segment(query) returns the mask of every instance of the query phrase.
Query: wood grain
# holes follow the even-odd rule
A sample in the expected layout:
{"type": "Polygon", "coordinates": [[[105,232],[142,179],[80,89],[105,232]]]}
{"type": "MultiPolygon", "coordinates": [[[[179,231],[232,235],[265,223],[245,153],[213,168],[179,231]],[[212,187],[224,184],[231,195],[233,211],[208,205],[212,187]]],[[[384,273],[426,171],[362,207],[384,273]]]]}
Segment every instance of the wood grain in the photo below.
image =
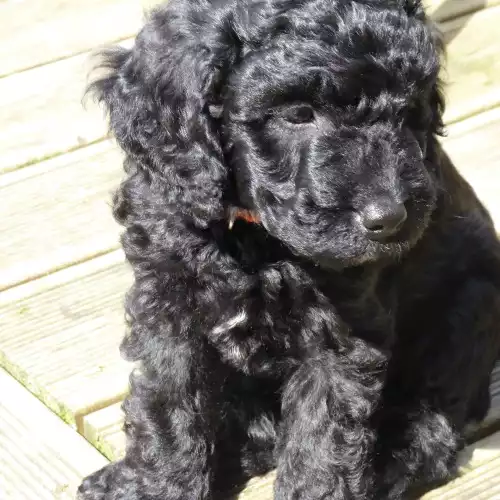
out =
{"type": "Polygon", "coordinates": [[[123,424],[124,418],[120,402],[87,415],[83,419],[83,436],[90,442],[109,459],[114,460],[121,458],[124,454],[125,450],[125,434],[123,431],[123,424]]]}
{"type": "Polygon", "coordinates": [[[42,0],[16,1],[0,1],[0,19],[2,19],[2,29],[0,33],[0,77],[12,73],[89,50],[134,35],[140,28],[143,16],[143,6],[139,0],[87,0],[83,1],[67,0],[53,0],[49,2],[42,0]]]}
{"type": "Polygon", "coordinates": [[[0,122],[2,129],[0,136],[0,173],[56,155],[103,139],[107,133],[107,126],[104,116],[104,112],[89,100],[85,110],[82,103],[88,75],[93,64],[89,58],[89,54],[84,54],[0,79],[0,122]]]}
{"type": "Polygon", "coordinates": [[[500,200],[498,194],[500,178],[500,149],[497,144],[500,137],[500,107],[448,127],[448,137],[442,141],[445,149],[462,174],[472,186],[481,200],[489,210],[496,224],[497,228],[500,232],[500,200]]]}
{"type": "Polygon", "coordinates": [[[441,24],[447,43],[447,55],[448,61],[446,65],[445,80],[447,84],[445,88],[448,105],[448,109],[445,115],[445,122],[451,123],[468,117],[494,107],[500,103],[500,40],[498,33],[498,28],[500,21],[500,7],[494,7],[441,24]]]}
{"type": "Polygon", "coordinates": [[[123,305],[124,294],[131,282],[131,273],[124,263],[121,252],[114,252],[77,266],[73,266],[47,278],[25,284],[20,291],[16,288],[2,293],[0,304],[0,364],[71,425],[81,427],[81,416],[114,403],[122,398],[128,389],[128,376],[132,366],[121,359],[119,352],[119,344],[125,332],[123,305]]]}
{"type": "Polygon", "coordinates": [[[110,206],[113,192],[118,185],[122,174],[122,158],[114,144],[107,141],[11,173],[0,176],[0,233],[4,236],[0,240],[0,290],[43,275],[49,272],[109,251],[119,246],[119,227],[112,218],[110,206]]]}
{"type": "Polygon", "coordinates": [[[500,0],[424,0],[424,4],[428,13],[434,21],[443,21],[449,19],[455,18],[462,15],[467,14],[486,8],[500,4],[500,0]]]}
{"type": "Polygon", "coordinates": [[[0,498],[7,500],[72,500],[83,477],[106,465],[107,460],[84,439],[49,410],[23,387],[3,370],[0,370],[0,384],[2,395],[0,402],[0,498]]]}

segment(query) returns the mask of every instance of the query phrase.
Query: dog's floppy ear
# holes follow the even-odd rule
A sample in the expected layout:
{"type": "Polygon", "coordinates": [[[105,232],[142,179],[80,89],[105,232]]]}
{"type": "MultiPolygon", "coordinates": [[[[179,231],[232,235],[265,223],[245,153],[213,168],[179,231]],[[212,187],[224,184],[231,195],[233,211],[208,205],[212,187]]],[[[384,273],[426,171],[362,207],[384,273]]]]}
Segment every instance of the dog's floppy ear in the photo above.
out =
{"type": "Polygon", "coordinates": [[[102,64],[108,71],[106,76],[93,83],[90,89],[106,107],[109,113],[111,130],[130,160],[140,169],[146,171],[151,184],[162,191],[161,197],[166,211],[174,211],[202,227],[223,215],[222,196],[227,174],[219,141],[217,124],[218,94],[228,71],[236,58],[236,44],[228,18],[201,2],[185,2],[182,9],[177,5],[175,9],[168,6],[159,7],[151,13],[145,26],[138,36],[132,49],[115,48],[103,52],[102,64]]]}
{"type": "MultiPolygon", "coordinates": [[[[438,27],[426,14],[423,2],[422,0],[399,0],[407,14],[421,20],[426,25],[433,45],[435,49],[439,67],[440,67],[445,55],[445,48],[443,36],[438,27]]],[[[442,89],[442,81],[438,76],[431,90],[429,101],[431,109],[430,130],[431,134],[444,135],[444,130],[443,116],[445,108],[445,101],[442,89]]]]}

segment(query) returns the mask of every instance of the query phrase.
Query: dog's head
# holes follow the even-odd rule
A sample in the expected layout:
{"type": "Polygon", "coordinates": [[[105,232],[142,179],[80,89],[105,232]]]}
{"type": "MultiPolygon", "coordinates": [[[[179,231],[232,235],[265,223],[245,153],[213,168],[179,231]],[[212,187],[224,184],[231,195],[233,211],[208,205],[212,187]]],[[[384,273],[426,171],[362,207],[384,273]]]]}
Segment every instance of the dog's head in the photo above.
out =
{"type": "Polygon", "coordinates": [[[428,145],[441,126],[442,103],[438,88],[440,42],[417,0],[317,0],[313,1],[283,0],[260,1],[256,0],[171,0],[167,6],[154,12],[132,51],[123,51],[110,57],[114,73],[97,84],[101,95],[110,108],[112,127],[122,146],[134,160],[163,179],[165,203],[203,226],[225,215],[228,203],[248,209],[270,234],[283,242],[295,253],[328,265],[356,265],[385,256],[396,256],[413,245],[426,228],[436,199],[435,182],[425,154],[428,145]]]}

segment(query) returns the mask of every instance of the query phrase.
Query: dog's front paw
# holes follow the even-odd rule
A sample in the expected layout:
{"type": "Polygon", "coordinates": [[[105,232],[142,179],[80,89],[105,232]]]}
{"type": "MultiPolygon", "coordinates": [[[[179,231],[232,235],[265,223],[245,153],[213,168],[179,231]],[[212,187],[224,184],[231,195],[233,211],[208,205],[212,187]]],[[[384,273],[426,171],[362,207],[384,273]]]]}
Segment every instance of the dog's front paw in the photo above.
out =
{"type": "Polygon", "coordinates": [[[460,443],[448,420],[444,416],[437,413],[423,413],[421,417],[410,423],[405,436],[406,445],[394,450],[385,450],[383,463],[376,466],[379,472],[377,500],[399,500],[404,498],[409,488],[420,488],[430,485],[439,484],[451,478],[456,472],[456,458],[460,443]]]}
{"type": "Polygon", "coordinates": [[[85,478],[78,489],[77,500],[136,500],[137,496],[132,492],[130,486],[120,478],[121,474],[122,462],[117,462],[108,465],[85,478]]]}
{"type": "Polygon", "coordinates": [[[367,498],[350,485],[348,478],[344,478],[339,474],[327,474],[328,478],[320,474],[316,474],[312,469],[302,475],[296,475],[288,478],[278,477],[275,483],[274,494],[274,500],[344,500],[348,499],[355,500],[359,500],[367,498]]]}

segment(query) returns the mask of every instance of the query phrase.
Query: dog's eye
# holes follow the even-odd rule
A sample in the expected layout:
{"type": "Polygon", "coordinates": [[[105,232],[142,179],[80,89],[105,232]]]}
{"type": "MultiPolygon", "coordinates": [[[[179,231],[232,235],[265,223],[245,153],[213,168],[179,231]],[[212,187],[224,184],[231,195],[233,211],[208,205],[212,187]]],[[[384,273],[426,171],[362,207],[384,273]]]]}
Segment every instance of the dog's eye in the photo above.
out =
{"type": "Polygon", "coordinates": [[[295,106],[289,107],[282,111],[281,116],[283,119],[290,123],[297,124],[302,124],[309,123],[314,121],[315,117],[313,109],[309,106],[305,105],[299,105],[295,106]]]}
{"type": "Polygon", "coordinates": [[[361,95],[353,93],[348,94],[347,92],[342,94],[338,94],[336,98],[336,104],[341,107],[346,108],[357,108],[360,104],[362,100],[361,95]]]}

